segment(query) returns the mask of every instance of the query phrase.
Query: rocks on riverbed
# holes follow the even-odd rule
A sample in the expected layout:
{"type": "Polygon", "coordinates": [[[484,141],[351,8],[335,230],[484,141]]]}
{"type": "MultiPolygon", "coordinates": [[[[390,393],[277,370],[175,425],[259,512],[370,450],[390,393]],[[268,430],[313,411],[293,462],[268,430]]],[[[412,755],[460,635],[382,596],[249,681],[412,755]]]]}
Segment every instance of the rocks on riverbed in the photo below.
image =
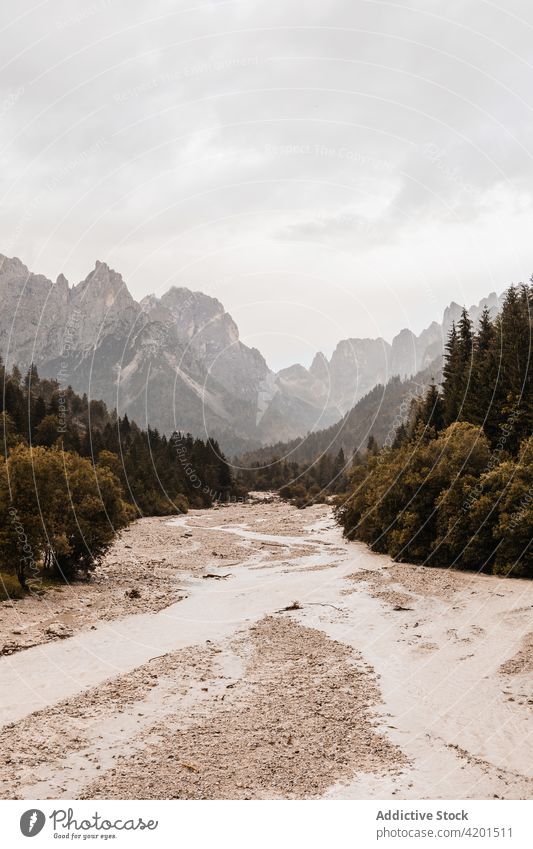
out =
{"type": "Polygon", "coordinates": [[[69,637],[73,635],[73,630],[62,623],[53,623],[46,628],[46,634],[49,636],[60,639],[69,637]]]}

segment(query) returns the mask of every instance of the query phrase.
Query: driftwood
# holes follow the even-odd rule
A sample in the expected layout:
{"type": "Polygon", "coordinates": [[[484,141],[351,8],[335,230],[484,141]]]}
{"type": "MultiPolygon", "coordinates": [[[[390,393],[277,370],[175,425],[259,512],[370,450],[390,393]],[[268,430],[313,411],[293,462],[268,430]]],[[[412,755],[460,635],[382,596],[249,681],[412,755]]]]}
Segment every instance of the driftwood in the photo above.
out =
{"type": "Polygon", "coordinates": [[[292,604],[278,610],[274,611],[277,614],[289,611],[297,610],[302,609],[302,605],[297,601],[293,601],[292,604]]]}
{"type": "Polygon", "coordinates": [[[290,611],[295,610],[303,609],[304,606],[326,606],[330,607],[342,613],[342,609],[332,604],[327,603],[313,602],[306,602],[303,606],[299,601],[295,601],[291,604],[274,612],[277,614],[290,611]]]}
{"type": "Polygon", "coordinates": [[[232,575],[229,573],[224,575],[220,575],[213,573],[208,573],[204,575],[203,574],[203,579],[211,579],[220,580],[229,578],[232,575]]]}

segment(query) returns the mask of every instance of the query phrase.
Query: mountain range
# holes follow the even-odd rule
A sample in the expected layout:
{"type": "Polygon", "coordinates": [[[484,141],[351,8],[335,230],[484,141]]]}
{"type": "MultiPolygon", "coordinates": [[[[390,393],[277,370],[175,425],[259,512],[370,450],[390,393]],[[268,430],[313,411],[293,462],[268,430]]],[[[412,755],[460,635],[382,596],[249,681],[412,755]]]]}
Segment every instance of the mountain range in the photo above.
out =
{"type": "MultiPolygon", "coordinates": [[[[139,422],[168,433],[175,429],[217,437],[227,452],[233,453],[280,441],[285,441],[333,425],[377,384],[384,384],[395,375],[405,379],[430,366],[441,356],[448,328],[460,315],[461,307],[453,302],[446,310],[440,323],[433,323],[418,336],[405,328],[389,343],[382,339],[346,339],[339,342],[330,359],[318,352],[309,369],[297,364],[274,373],[259,351],[242,343],[237,326],[218,299],[182,287],[173,287],[159,298],[152,293],[138,302],[131,295],[121,275],[99,260],[86,278],[72,287],[61,273],[55,282],[29,271],[20,259],[0,256],[0,352],[9,367],[15,363],[22,371],[34,362],[42,376],[53,378],[94,399],[100,399],[139,422]]],[[[474,322],[485,304],[496,313],[501,299],[493,294],[469,311],[474,322]]]]}

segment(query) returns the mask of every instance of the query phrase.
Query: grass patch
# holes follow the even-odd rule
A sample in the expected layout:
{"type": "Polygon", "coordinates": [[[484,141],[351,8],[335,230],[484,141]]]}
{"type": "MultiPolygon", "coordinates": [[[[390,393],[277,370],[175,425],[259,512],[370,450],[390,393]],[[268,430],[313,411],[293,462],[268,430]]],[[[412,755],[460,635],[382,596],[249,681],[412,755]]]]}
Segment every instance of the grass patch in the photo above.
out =
{"type": "Polygon", "coordinates": [[[0,601],[4,601],[23,598],[26,594],[19,582],[16,576],[2,572],[0,572],[0,601]]]}
{"type": "Polygon", "coordinates": [[[65,587],[69,585],[66,581],[57,577],[48,571],[41,569],[36,575],[28,576],[27,581],[27,592],[22,588],[16,576],[12,574],[4,572],[0,570],[0,602],[11,600],[18,600],[24,598],[29,594],[41,596],[50,590],[61,592],[65,587]]]}

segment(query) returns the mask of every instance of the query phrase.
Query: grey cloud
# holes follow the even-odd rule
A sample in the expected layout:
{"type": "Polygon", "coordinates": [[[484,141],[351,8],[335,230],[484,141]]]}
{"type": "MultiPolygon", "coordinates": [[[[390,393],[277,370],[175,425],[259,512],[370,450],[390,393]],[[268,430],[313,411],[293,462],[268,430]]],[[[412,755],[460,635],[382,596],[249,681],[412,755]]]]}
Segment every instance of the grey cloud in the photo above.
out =
{"type": "MultiPolygon", "coordinates": [[[[0,220],[5,241],[0,247],[53,277],[63,270],[72,281],[82,279],[97,257],[113,261],[140,296],[175,281],[216,292],[229,309],[250,296],[250,285],[217,286],[216,279],[249,279],[250,270],[295,269],[311,278],[316,268],[329,268],[321,248],[335,252],[329,264],[340,279],[357,281],[377,267],[382,278],[392,279],[407,301],[412,297],[405,257],[420,249],[420,233],[429,227],[438,251],[462,253],[468,227],[478,252],[466,257],[461,286],[471,287],[468,303],[486,294],[475,263],[497,276],[488,288],[498,288],[526,273],[529,245],[524,236],[532,214],[532,12],[516,0],[501,9],[479,0],[469,3],[432,0],[419,8],[348,0],[310,4],[300,0],[272,3],[177,3],[161,0],[148,6],[117,0],[60,0],[40,6],[8,0],[3,5],[3,69],[0,75],[1,142],[4,154],[0,220]],[[512,235],[508,242],[494,243],[493,231],[512,235]]],[[[435,296],[440,305],[462,293],[446,287],[445,270],[433,269],[435,296]]],[[[430,301],[412,319],[428,323],[437,316],[430,301]]],[[[262,318],[248,312],[244,329],[253,333],[262,318]]],[[[291,288],[290,271],[279,282],[279,293],[291,288]]],[[[329,304],[333,319],[344,308],[329,304]]]]}

